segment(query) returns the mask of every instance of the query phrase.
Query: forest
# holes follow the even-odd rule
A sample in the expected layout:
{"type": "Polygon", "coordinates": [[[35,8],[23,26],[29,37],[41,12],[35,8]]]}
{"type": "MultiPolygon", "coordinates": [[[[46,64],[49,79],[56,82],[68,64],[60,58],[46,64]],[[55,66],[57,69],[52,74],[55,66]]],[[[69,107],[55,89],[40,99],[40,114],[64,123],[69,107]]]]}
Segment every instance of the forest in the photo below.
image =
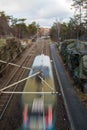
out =
{"type": "Polygon", "coordinates": [[[68,23],[59,21],[56,21],[51,28],[50,34],[51,38],[53,41],[57,41],[67,39],[77,39],[85,41],[87,41],[87,0],[73,0],[73,4],[71,6],[73,10],[74,8],[74,13],[73,17],[71,17],[68,23]]]}
{"type": "Polygon", "coordinates": [[[4,11],[1,11],[0,14],[0,37],[2,38],[11,37],[15,37],[20,39],[23,38],[30,38],[36,34],[37,32],[37,28],[39,28],[39,25],[35,23],[37,22],[32,22],[32,23],[28,25],[27,26],[25,21],[27,20],[25,18],[21,18],[17,19],[19,18],[13,18],[15,17],[6,15],[4,11]]]}

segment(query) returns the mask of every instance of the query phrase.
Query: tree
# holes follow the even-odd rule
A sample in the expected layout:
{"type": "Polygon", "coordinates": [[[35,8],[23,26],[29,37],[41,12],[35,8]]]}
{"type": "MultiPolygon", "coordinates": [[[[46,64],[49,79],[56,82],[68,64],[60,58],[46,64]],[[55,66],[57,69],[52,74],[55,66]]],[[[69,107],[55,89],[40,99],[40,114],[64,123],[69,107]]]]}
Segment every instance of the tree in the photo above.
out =
{"type": "Polygon", "coordinates": [[[52,40],[58,42],[59,40],[60,34],[60,30],[61,24],[58,22],[53,23],[53,27],[52,25],[50,32],[50,36],[52,40]]]}
{"type": "Polygon", "coordinates": [[[60,34],[61,40],[63,40],[69,38],[70,34],[68,36],[68,30],[69,32],[68,27],[68,23],[64,23],[66,22],[62,23],[61,22],[61,27],[60,34]]]}
{"type": "Polygon", "coordinates": [[[28,33],[27,27],[25,23],[20,23],[16,25],[16,36],[19,38],[26,38],[27,37],[27,33],[28,33]]]}
{"type": "MultiPolygon", "coordinates": [[[[84,32],[83,29],[86,30],[87,30],[86,27],[87,29],[87,1],[85,0],[73,0],[73,7],[74,7],[76,11],[74,17],[76,18],[77,16],[79,26],[78,33],[78,38],[80,38],[80,40],[83,34],[82,33],[84,32]]],[[[87,34],[87,31],[86,32],[87,34]]]]}
{"type": "Polygon", "coordinates": [[[5,15],[5,12],[1,11],[3,12],[0,12],[0,35],[2,36],[6,36],[10,34],[10,30],[9,23],[10,16],[5,15]]]}
{"type": "Polygon", "coordinates": [[[20,19],[14,18],[12,16],[11,22],[11,26],[13,35],[18,38],[22,38],[27,37],[27,34],[28,32],[26,24],[23,22],[27,19],[21,18],[20,19]]]}
{"type": "Polygon", "coordinates": [[[52,27],[51,28],[50,32],[50,36],[52,40],[58,42],[60,39],[63,40],[67,38],[68,38],[67,31],[68,33],[68,24],[64,22],[65,23],[54,23],[52,27]],[[58,29],[59,29],[59,30],[58,31],[58,29]]]}
{"type": "Polygon", "coordinates": [[[28,29],[29,36],[33,36],[37,33],[37,29],[38,25],[37,26],[36,22],[31,22],[33,23],[29,24],[28,29]]]}

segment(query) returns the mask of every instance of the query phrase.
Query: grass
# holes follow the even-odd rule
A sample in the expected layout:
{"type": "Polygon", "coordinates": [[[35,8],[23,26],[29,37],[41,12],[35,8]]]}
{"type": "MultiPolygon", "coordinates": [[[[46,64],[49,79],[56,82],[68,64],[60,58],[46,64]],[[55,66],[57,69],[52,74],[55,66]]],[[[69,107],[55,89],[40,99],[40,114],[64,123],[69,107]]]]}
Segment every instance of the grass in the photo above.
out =
{"type": "Polygon", "coordinates": [[[6,41],[5,39],[0,39],[0,48],[5,45],[6,41]]]}
{"type": "Polygon", "coordinates": [[[76,88],[75,87],[76,93],[77,91],[78,97],[79,97],[81,101],[83,101],[87,100],[87,94],[86,93],[82,93],[80,89],[76,88]]]}

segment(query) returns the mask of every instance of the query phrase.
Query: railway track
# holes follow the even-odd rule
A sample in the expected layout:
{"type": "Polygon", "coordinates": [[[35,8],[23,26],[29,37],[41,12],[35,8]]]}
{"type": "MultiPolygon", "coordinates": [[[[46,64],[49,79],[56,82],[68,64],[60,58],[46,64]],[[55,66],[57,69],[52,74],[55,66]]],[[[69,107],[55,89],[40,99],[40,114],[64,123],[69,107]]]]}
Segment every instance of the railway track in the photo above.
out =
{"type": "MultiPolygon", "coordinates": [[[[17,69],[17,67],[13,66],[7,64],[7,66],[3,73],[3,77],[1,78],[0,79],[0,90],[4,85],[5,87],[7,83],[11,78],[13,74],[13,72],[14,74],[17,69]],[[10,73],[9,74],[9,72],[10,72],[10,73]]],[[[23,55],[22,53],[21,56],[16,59],[15,59],[13,63],[17,63],[17,64],[21,65],[26,56],[27,55],[29,54],[25,53],[26,52],[25,51],[29,53],[30,55],[32,51],[35,47],[35,45],[32,45],[30,49],[29,47],[24,51],[23,55]],[[24,58],[21,58],[22,57],[24,58]],[[20,59],[21,59],[21,60],[20,61],[20,59]]]]}
{"type": "MultiPolygon", "coordinates": [[[[26,58],[23,60],[22,59],[22,63],[21,63],[19,68],[15,67],[13,68],[12,66],[11,70],[13,70],[11,74],[11,76],[8,80],[8,81],[3,82],[2,86],[0,88],[1,89],[11,84],[20,80],[24,78],[28,75],[29,71],[30,70],[23,69],[22,66],[31,67],[33,61],[35,56],[38,54],[41,54],[42,49],[42,45],[38,44],[38,45],[33,45],[28,52],[28,55],[24,57],[26,58]],[[39,50],[40,51],[35,51],[35,50],[39,50]],[[35,47],[37,46],[37,48],[35,47]]],[[[10,103],[12,99],[14,94],[12,93],[13,94],[9,94],[1,93],[0,96],[0,120],[1,120],[5,113],[9,105],[9,103],[10,103]]],[[[23,89],[24,83],[20,83],[19,85],[15,85],[15,86],[8,89],[8,91],[22,91],[23,89]]],[[[7,69],[9,69],[10,65],[9,66],[8,64],[7,69]]]]}
{"type": "MultiPolygon", "coordinates": [[[[0,102],[1,100],[0,105],[0,120],[4,114],[6,109],[8,106],[10,101],[11,101],[13,94],[5,94],[1,93],[0,98],[0,102]]],[[[15,81],[20,80],[24,73],[24,70],[20,68],[18,68],[12,76],[11,78],[6,85],[6,86],[13,83],[13,82],[17,82],[15,81]]],[[[30,57],[28,55],[23,62],[22,64],[23,66],[26,62],[26,65],[30,57]]],[[[17,85],[8,89],[10,91],[15,91],[17,87],[17,85]]]]}
{"type": "MultiPolygon", "coordinates": [[[[38,45],[33,45],[29,51],[28,50],[28,55],[26,56],[27,55],[23,56],[26,58],[24,59],[23,59],[21,63],[19,68],[14,66],[7,65],[7,68],[6,69],[11,71],[10,76],[8,76],[7,80],[5,79],[2,80],[0,88],[1,89],[11,84],[13,84],[13,83],[18,81],[26,77],[29,72],[29,71],[22,68],[22,66],[31,67],[31,65],[35,56],[39,54],[41,54],[41,53],[43,48],[43,52],[45,55],[47,52],[47,46],[49,45],[44,44],[44,45],[44,49],[43,46],[43,45],[40,44],[36,44],[38,45]]],[[[12,99],[14,94],[13,93],[11,94],[4,93],[0,93],[0,120],[1,120],[5,113],[8,107],[10,102],[11,102],[12,99]]],[[[24,83],[20,83],[19,85],[16,85],[6,90],[11,91],[22,91],[24,83]]],[[[41,43],[43,44],[43,42],[41,43]]]]}
{"type": "MultiPolygon", "coordinates": [[[[7,86],[15,82],[18,82],[16,81],[23,79],[21,78],[25,78],[23,77],[27,75],[23,74],[27,71],[21,67],[22,66],[30,67],[33,61],[35,54],[31,52],[34,52],[35,46],[30,50],[29,51],[29,55],[24,58],[26,59],[23,60],[19,68],[15,67],[15,68],[12,75],[11,74],[11,78],[7,81],[9,82],[5,82],[3,85],[3,86],[0,87],[1,90],[2,88],[7,86]]],[[[1,93],[0,96],[0,121],[2,119],[3,115],[4,115],[6,110],[9,105],[10,101],[11,102],[13,95],[14,94],[7,94],[1,93]]],[[[20,90],[18,91],[22,90],[22,86],[21,88],[19,85],[15,85],[15,86],[8,89],[8,91],[13,91],[20,90]],[[19,88],[17,87],[19,86],[19,88]]],[[[28,73],[29,71],[27,69],[28,73]]]]}
{"type": "MultiPolygon", "coordinates": [[[[21,125],[22,121],[20,120],[22,120],[21,105],[20,107],[21,93],[20,95],[14,94],[9,94],[9,98],[5,97],[6,98],[6,102],[3,102],[4,105],[3,109],[3,113],[2,117],[0,121],[0,129],[3,130],[3,129],[6,130],[11,130],[17,128],[21,125]]],[[[49,44],[47,40],[45,40],[45,43],[43,40],[39,40],[41,41],[38,41],[38,43],[36,43],[29,48],[25,49],[29,52],[28,53],[24,53],[23,55],[17,59],[16,58],[16,62],[14,61],[15,64],[18,64],[22,66],[22,65],[27,67],[31,67],[33,61],[35,56],[41,54],[43,49],[43,54],[50,56],[50,53],[49,44]],[[25,61],[23,64],[24,59],[25,61]],[[22,57],[22,60],[21,58],[22,57]]],[[[3,87],[8,86],[5,84],[10,84],[17,81],[22,79],[26,77],[27,77],[27,76],[29,72],[30,71],[21,68],[13,67],[12,68],[9,64],[8,69],[3,77],[3,81],[2,78],[0,81],[1,85],[0,89],[1,89],[3,85],[3,87]],[[15,71],[17,71],[18,68],[20,70],[14,75],[12,81],[11,79],[12,76],[15,71]],[[10,69],[11,72],[6,80],[5,76],[6,77],[5,75],[8,75],[10,69]],[[10,83],[9,83],[10,79],[11,81],[10,83]],[[5,81],[4,83],[2,82],[5,81]],[[14,78],[14,82],[13,80],[14,78]]],[[[58,116],[59,121],[60,120],[58,125],[58,121],[57,124],[56,128],[60,130],[65,130],[65,126],[64,129],[63,129],[59,127],[63,127],[65,123],[65,120],[63,121],[63,111],[64,111],[62,107],[62,103],[59,107],[59,105],[58,103],[59,109],[58,111],[58,108],[56,108],[59,114],[58,116]],[[62,117],[62,122],[61,120],[62,117]],[[62,111],[62,112],[59,112],[61,111],[62,111]],[[61,115],[60,113],[62,113],[61,115]],[[62,125],[59,125],[60,124],[62,125]]],[[[24,87],[25,82],[23,82],[18,85],[16,85],[12,88],[7,91],[22,91],[24,87]],[[12,89],[14,90],[11,90],[12,89]]],[[[58,101],[59,101],[62,102],[62,101],[60,101],[60,99],[59,95],[58,97],[58,101]]],[[[3,97],[2,101],[4,101],[4,95],[3,97]]],[[[58,88],[58,83],[56,85],[58,88]]],[[[1,98],[0,101],[1,103],[1,98]]],[[[7,94],[3,94],[5,95],[7,94]]],[[[55,77],[56,79],[56,76],[55,77]]]]}
{"type": "Polygon", "coordinates": [[[50,56],[50,51],[49,53],[50,48],[49,50],[49,44],[47,40],[45,42],[43,39],[43,54],[50,56]]]}
{"type": "Polygon", "coordinates": [[[49,46],[49,45],[48,41],[45,42],[46,46],[45,44],[46,51],[46,55],[50,56],[48,55],[50,55],[49,49],[50,51],[49,46]]]}
{"type": "MultiPolygon", "coordinates": [[[[0,96],[0,118],[1,120],[3,116],[12,98],[13,94],[7,94],[1,93],[0,96]]],[[[9,81],[7,82],[6,86],[8,86],[8,85],[13,83],[14,82],[15,82],[20,79],[20,75],[21,77],[23,73],[23,69],[22,71],[21,68],[18,68],[14,73],[9,81]]],[[[23,65],[28,62],[28,57],[29,59],[28,55],[23,62],[22,65],[23,65]]],[[[16,91],[14,90],[18,87],[16,86],[10,88],[7,90],[12,91],[16,91]]]]}

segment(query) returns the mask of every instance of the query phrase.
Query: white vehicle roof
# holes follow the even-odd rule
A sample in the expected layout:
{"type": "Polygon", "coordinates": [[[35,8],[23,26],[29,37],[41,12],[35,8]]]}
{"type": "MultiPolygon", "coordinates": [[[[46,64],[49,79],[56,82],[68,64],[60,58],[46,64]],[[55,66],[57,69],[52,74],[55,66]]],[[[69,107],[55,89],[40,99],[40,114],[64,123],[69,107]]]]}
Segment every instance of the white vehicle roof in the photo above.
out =
{"type": "Polygon", "coordinates": [[[50,60],[49,56],[47,56],[43,54],[41,55],[36,56],[34,62],[33,61],[33,66],[32,67],[45,66],[51,67],[50,66],[50,60]]]}
{"type": "Polygon", "coordinates": [[[52,69],[50,60],[49,56],[42,54],[37,56],[36,56],[33,63],[32,68],[29,74],[30,75],[36,72],[41,70],[45,75],[48,75],[52,77],[53,79],[52,73],[52,69]]]}

